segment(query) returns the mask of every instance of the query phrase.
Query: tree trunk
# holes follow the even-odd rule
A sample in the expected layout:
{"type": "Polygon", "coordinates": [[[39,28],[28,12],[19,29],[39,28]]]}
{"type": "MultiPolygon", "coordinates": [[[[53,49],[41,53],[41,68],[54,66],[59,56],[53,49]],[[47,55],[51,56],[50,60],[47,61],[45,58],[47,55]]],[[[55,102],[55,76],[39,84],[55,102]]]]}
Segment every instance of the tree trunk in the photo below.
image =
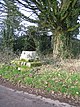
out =
{"type": "Polygon", "coordinates": [[[66,39],[65,32],[59,30],[55,30],[54,34],[53,43],[53,57],[56,58],[63,58],[65,53],[67,50],[66,43],[66,39]]]}

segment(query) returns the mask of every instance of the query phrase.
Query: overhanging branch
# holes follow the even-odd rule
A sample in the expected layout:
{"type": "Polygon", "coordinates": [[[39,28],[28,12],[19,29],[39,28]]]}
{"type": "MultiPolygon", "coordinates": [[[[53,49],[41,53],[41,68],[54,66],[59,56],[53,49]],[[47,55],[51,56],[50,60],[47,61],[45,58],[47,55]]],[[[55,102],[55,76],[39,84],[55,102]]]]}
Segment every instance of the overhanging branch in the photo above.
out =
{"type": "Polygon", "coordinates": [[[80,27],[80,24],[79,24],[75,25],[75,26],[68,29],[67,31],[69,32],[73,31],[78,28],[80,27]]]}

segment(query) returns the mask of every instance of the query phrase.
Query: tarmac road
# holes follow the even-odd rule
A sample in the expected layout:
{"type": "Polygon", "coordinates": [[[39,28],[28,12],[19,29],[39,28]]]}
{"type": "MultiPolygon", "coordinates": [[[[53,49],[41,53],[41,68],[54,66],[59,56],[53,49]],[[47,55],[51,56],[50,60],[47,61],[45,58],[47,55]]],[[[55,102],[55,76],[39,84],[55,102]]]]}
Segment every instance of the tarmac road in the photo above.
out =
{"type": "Polygon", "coordinates": [[[0,107],[74,107],[76,106],[72,106],[66,103],[62,103],[57,100],[56,101],[54,100],[49,99],[41,97],[42,96],[38,96],[26,93],[27,92],[18,91],[5,87],[0,85],[0,107]]]}

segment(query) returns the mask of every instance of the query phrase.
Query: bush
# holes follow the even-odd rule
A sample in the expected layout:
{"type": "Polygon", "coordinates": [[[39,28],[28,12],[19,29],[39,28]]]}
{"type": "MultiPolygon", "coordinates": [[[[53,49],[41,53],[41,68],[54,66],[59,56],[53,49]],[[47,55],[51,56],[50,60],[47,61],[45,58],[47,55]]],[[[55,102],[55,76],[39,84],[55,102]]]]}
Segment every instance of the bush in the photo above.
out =
{"type": "Polygon", "coordinates": [[[17,55],[13,52],[11,51],[13,50],[6,49],[4,50],[0,50],[0,63],[4,63],[7,64],[11,62],[11,60],[12,60],[18,57],[18,55],[17,55]]]}

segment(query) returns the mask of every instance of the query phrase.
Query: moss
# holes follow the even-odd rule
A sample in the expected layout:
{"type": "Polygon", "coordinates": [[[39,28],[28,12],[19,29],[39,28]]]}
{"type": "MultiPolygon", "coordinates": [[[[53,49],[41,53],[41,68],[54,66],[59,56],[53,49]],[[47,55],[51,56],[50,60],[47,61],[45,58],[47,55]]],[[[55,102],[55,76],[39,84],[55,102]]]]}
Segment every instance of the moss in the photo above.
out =
{"type": "Polygon", "coordinates": [[[30,60],[22,59],[19,61],[24,62],[28,62],[30,60]]]}
{"type": "Polygon", "coordinates": [[[31,62],[31,67],[41,66],[42,64],[40,61],[38,62],[31,62]]]}

